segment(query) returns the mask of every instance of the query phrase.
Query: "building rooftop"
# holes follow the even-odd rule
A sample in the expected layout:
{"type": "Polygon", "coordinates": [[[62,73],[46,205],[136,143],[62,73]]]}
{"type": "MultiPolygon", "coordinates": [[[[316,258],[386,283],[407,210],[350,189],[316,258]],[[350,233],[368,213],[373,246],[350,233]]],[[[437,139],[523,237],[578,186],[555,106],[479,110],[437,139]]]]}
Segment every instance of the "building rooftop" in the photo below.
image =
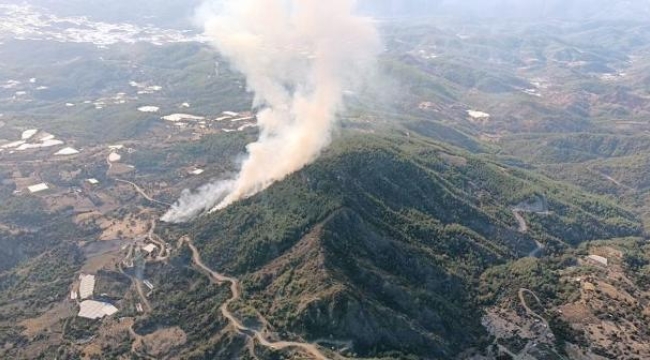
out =
{"type": "Polygon", "coordinates": [[[153,244],[148,244],[141,249],[148,253],[151,253],[157,249],[157,246],[153,244]]]}
{"type": "Polygon", "coordinates": [[[34,193],[36,193],[44,191],[49,189],[49,187],[47,184],[43,183],[34,185],[28,187],[29,192],[33,194],[34,193]]]}
{"type": "Polygon", "coordinates": [[[93,275],[82,275],[84,274],[80,275],[80,280],[79,297],[82,299],[86,299],[90,297],[92,297],[94,291],[95,283],[95,276],[93,275]]]}
{"type": "Polygon", "coordinates": [[[113,153],[109,154],[108,159],[109,162],[116,162],[120,161],[122,157],[121,156],[120,154],[116,152],[111,152],[113,153]]]}
{"type": "Polygon", "coordinates": [[[62,149],[55,153],[55,155],[72,155],[79,154],[79,151],[71,147],[67,147],[67,148],[62,149]]]}
{"type": "Polygon", "coordinates": [[[118,312],[118,309],[114,306],[108,303],[91,300],[87,300],[80,303],[80,310],[77,316],[89,319],[100,319],[106,316],[112,315],[118,312]]]}
{"type": "Polygon", "coordinates": [[[22,140],[27,140],[31,138],[38,133],[39,130],[37,129],[31,129],[23,132],[21,136],[22,140]]]}

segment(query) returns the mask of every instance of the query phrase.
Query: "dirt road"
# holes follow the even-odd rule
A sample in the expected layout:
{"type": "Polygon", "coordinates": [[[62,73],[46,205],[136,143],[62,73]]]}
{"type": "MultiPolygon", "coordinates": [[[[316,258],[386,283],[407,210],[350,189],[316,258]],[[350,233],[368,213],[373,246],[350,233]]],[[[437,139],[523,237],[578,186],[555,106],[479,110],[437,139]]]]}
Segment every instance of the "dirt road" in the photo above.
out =
{"type": "Polygon", "coordinates": [[[590,167],[589,169],[591,172],[596,174],[600,176],[606,180],[612,183],[621,188],[635,192],[639,190],[624,184],[610,176],[602,172],[590,167]]]}
{"type": "Polygon", "coordinates": [[[311,359],[322,360],[329,360],[329,358],[322,354],[317,346],[308,343],[284,341],[274,342],[267,340],[262,333],[256,330],[247,327],[242,324],[228,308],[231,303],[241,298],[241,290],[239,280],[224,275],[214,271],[208,267],[202,262],[200,254],[198,250],[192,243],[188,237],[185,237],[181,240],[188,245],[192,252],[192,259],[195,264],[201,271],[207,273],[216,283],[230,283],[230,288],[232,295],[220,308],[221,313],[235,328],[238,332],[243,333],[254,334],[254,338],[263,346],[275,350],[290,348],[298,348],[311,355],[311,359]]]}
{"type": "Polygon", "coordinates": [[[158,255],[155,259],[155,261],[163,261],[169,258],[169,252],[167,248],[167,244],[155,234],[155,231],[157,223],[156,219],[152,219],[151,222],[150,228],[147,235],[147,239],[155,244],[160,247],[160,251],[158,255]]]}
{"type": "Polygon", "coordinates": [[[170,206],[172,205],[161,201],[159,201],[154,199],[145,193],[142,188],[141,188],[136,184],[130,181],[119,179],[114,179],[118,182],[125,183],[130,185],[133,186],[136,191],[142,196],[150,202],[166,206],[170,206]]]}
{"type": "MultiPolygon", "coordinates": [[[[275,350],[290,348],[298,348],[311,355],[312,359],[319,360],[331,360],[321,353],[317,346],[309,343],[282,341],[276,342],[269,341],[261,332],[247,327],[242,324],[228,308],[230,304],[241,298],[241,290],[240,283],[238,279],[221,274],[211,269],[204,264],[201,259],[200,253],[187,236],[179,239],[180,244],[184,243],[188,245],[192,252],[192,259],[196,266],[219,284],[226,283],[230,283],[230,288],[232,296],[219,307],[222,314],[233,326],[238,333],[244,333],[253,334],[255,339],[263,346],[275,350]]],[[[153,199],[148,195],[136,184],[127,180],[116,179],[116,181],[129,184],[141,195],[151,202],[168,206],[172,205],[153,199]]],[[[151,310],[150,306],[143,293],[140,281],[135,279],[136,288],[146,307],[151,310]]],[[[155,227],[155,220],[151,226],[149,233],[149,238],[153,239],[155,227]]]]}
{"type": "Polygon", "coordinates": [[[528,232],[528,226],[525,219],[518,210],[512,210],[513,214],[519,225],[518,230],[520,233],[524,233],[528,232]]]}
{"type": "Polygon", "coordinates": [[[542,306],[542,304],[540,300],[536,294],[532,291],[528,289],[522,288],[521,288],[518,293],[519,298],[522,305],[528,314],[542,321],[542,323],[546,325],[546,328],[548,328],[548,324],[545,318],[538,314],[533,311],[528,305],[525,299],[524,294],[527,293],[534,297],[540,306],[542,306]]]}

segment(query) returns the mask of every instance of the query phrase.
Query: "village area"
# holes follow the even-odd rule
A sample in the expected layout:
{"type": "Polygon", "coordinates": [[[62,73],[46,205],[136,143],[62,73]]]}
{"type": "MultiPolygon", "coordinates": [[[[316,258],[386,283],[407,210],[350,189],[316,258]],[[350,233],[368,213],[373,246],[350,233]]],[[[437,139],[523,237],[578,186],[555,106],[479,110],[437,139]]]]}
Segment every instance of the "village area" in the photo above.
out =
{"type": "MultiPolygon", "coordinates": [[[[80,226],[92,226],[99,229],[99,236],[78,244],[85,254],[87,261],[82,270],[72,282],[68,301],[76,307],[76,316],[92,320],[99,320],[108,316],[121,316],[125,306],[132,306],[136,313],[150,312],[149,298],[156,295],[156,285],[142,275],[147,263],[165,261],[175,248],[155,234],[157,219],[169,204],[148,196],[167,189],[164,182],[136,184],[136,175],[143,176],[128,160],[142,148],[180,141],[198,141],[205,135],[245,131],[256,126],[254,115],[248,112],[227,111],[213,118],[187,114],[190,105],[186,103],[181,106],[186,112],[159,116],[159,122],[152,131],[152,137],[147,140],[133,140],[118,144],[102,144],[90,147],[76,147],[74,139],[60,139],[47,129],[23,129],[19,138],[0,140],[0,163],[12,176],[3,180],[3,185],[14,187],[13,197],[36,197],[46,205],[48,211],[65,211],[80,226]],[[133,303],[127,305],[123,298],[97,290],[106,280],[97,273],[104,270],[114,270],[129,278],[137,296],[133,303]]],[[[202,181],[206,169],[199,164],[188,164],[183,169],[173,169],[179,180],[202,181]]],[[[156,115],[160,108],[153,106],[140,106],[137,111],[156,115]]],[[[10,231],[24,230],[11,225],[0,225],[10,231]]]]}

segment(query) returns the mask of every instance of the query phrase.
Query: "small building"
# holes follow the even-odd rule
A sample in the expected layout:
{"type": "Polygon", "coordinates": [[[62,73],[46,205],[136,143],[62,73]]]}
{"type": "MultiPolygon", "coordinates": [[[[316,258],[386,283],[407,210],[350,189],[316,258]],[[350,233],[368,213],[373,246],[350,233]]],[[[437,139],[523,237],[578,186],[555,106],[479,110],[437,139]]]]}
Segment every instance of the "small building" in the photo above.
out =
{"type": "Polygon", "coordinates": [[[106,316],[110,316],[118,312],[117,308],[111,304],[105,302],[101,302],[92,300],[87,300],[80,303],[80,310],[77,316],[93,320],[96,319],[100,319],[106,316]]]}
{"type": "Polygon", "coordinates": [[[153,244],[148,244],[141,249],[149,254],[153,253],[156,249],[157,251],[157,246],[153,244]]]}
{"type": "Polygon", "coordinates": [[[607,267],[608,265],[608,259],[604,257],[596,255],[589,255],[588,258],[591,261],[603,266],[607,267]]]}
{"type": "Polygon", "coordinates": [[[70,294],[70,299],[72,300],[76,300],[78,299],[78,295],[76,291],[74,290],[72,290],[70,294]]]}
{"type": "Polygon", "coordinates": [[[235,117],[239,115],[239,113],[231,111],[225,111],[222,113],[224,116],[231,117],[235,117]]]}
{"type": "Polygon", "coordinates": [[[203,169],[195,169],[190,172],[190,174],[195,175],[199,175],[203,174],[205,170],[203,169]]]}
{"type": "Polygon", "coordinates": [[[29,192],[33,194],[41,192],[49,189],[49,186],[47,185],[48,184],[43,183],[34,185],[28,187],[29,192]]]}
{"type": "Polygon", "coordinates": [[[92,185],[98,185],[99,183],[100,182],[96,179],[93,178],[85,180],[92,185]]]}

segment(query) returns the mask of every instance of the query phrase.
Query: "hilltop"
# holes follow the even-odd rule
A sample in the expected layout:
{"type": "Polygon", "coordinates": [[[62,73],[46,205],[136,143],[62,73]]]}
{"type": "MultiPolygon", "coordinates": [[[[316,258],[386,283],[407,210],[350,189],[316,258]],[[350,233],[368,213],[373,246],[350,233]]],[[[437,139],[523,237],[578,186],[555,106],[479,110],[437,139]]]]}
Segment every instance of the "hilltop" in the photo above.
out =
{"type": "Polygon", "coordinates": [[[245,299],[239,305],[242,316],[255,323],[257,311],[271,323],[271,328],[291,332],[310,340],[327,339],[336,342],[355,344],[351,350],[361,355],[389,355],[393,351],[435,358],[448,358],[485,339],[486,334],[480,325],[480,305],[475,300],[477,279],[486,269],[532,253],[540,243],[556,252],[589,240],[640,234],[641,227],[632,214],[602,199],[524,171],[503,166],[481,157],[425,139],[388,136],[353,136],[340,141],[318,162],[265,192],[217,214],[200,219],[188,228],[209,265],[243,277],[245,299]],[[511,208],[540,196],[545,196],[550,210],[548,214],[527,214],[532,230],[520,234],[511,208]]]}

